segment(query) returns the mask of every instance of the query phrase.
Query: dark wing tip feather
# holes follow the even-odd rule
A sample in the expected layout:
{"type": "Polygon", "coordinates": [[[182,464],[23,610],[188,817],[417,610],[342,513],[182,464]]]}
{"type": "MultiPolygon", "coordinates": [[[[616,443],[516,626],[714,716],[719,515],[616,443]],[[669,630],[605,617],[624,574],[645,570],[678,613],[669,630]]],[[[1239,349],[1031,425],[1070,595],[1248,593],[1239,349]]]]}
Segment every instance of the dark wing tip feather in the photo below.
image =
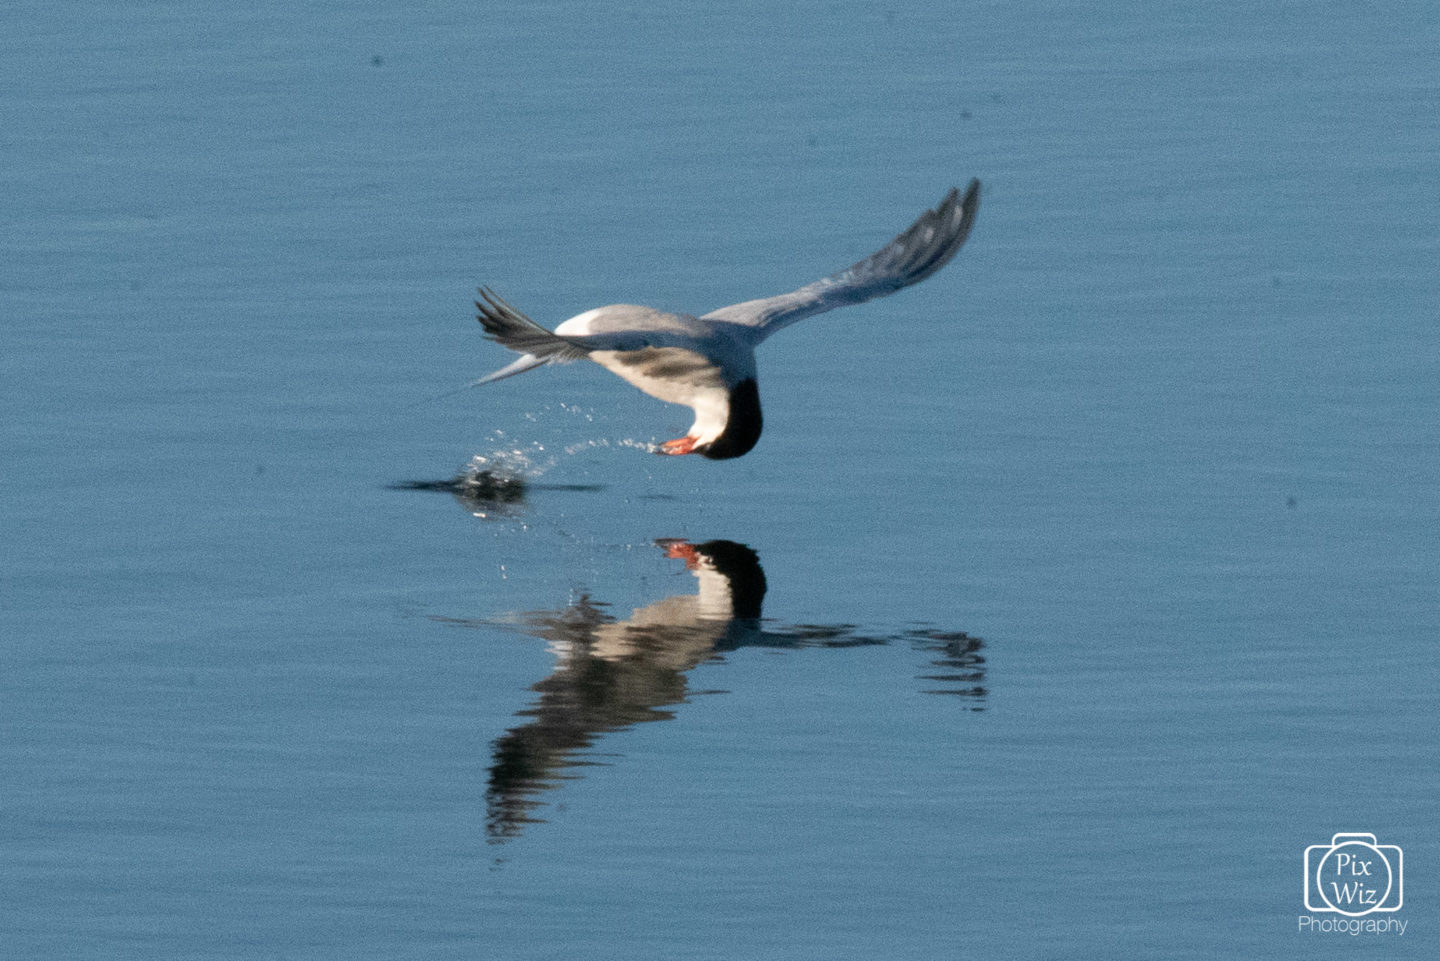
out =
{"type": "Polygon", "coordinates": [[[850,270],[857,277],[868,275],[885,277],[894,290],[909,286],[929,277],[950,261],[967,239],[978,209],[980,185],[978,179],[972,179],[962,197],[958,189],[952,187],[936,207],[926,211],[910,226],[879,252],[854,265],[850,270]]]}
{"type": "Polygon", "coordinates": [[[549,360],[563,362],[583,358],[589,351],[541,326],[503,300],[488,287],[480,287],[480,298],[475,303],[478,321],[489,338],[510,349],[549,360]]]}
{"type": "Polygon", "coordinates": [[[487,335],[501,343],[506,343],[507,338],[539,326],[498,296],[489,287],[481,287],[479,291],[480,299],[476,301],[477,319],[484,329],[487,335]]]}

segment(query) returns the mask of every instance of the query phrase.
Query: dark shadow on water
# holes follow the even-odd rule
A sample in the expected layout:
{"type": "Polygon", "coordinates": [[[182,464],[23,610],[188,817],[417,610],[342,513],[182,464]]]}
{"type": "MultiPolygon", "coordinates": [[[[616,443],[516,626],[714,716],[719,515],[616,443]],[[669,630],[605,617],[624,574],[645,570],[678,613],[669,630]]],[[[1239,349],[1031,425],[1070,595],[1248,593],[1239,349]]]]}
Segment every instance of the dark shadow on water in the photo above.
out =
{"type": "Polygon", "coordinates": [[[495,741],[487,798],[487,830],[492,843],[517,837],[525,825],[542,821],[533,814],[543,793],[578,775],[576,769],[600,762],[587,752],[602,734],[675,716],[668,708],[702,692],[688,692],[686,673],[699,664],[740,648],[840,648],[907,643],[929,660],[919,679],[925,692],[955,696],[971,711],[983,710],[986,696],[984,642],[967,634],[920,625],[885,633],[867,633],[850,624],[777,625],[761,617],[768,582],[755,552],[745,545],[723,540],[694,544],[678,539],[656,541],[669,557],[682,561],[698,581],[698,593],[662,598],[622,620],[607,612],[607,605],[584,595],[560,610],[527,612],[501,620],[435,619],[459,626],[513,629],[549,641],[559,660],[553,673],[533,686],[538,700],[518,715],[528,720],[495,741]]]}
{"type": "Polygon", "coordinates": [[[527,492],[534,490],[591,492],[606,490],[605,485],[591,484],[539,484],[520,475],[488,470],[469,470],[450,479],[402,481],[387,486],[392,490],[449,493],[468,510],[481,516],[516,514],[523,508],[527,492]]]}

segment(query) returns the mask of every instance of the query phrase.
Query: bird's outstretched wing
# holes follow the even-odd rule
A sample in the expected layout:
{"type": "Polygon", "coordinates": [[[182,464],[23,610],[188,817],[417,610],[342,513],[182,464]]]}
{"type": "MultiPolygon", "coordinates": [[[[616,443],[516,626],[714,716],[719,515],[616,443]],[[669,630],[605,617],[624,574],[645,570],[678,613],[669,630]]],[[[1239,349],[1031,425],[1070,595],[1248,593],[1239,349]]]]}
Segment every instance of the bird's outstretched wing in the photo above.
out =
{"type": "Polygon", "coordinates": [[[884,296],[927,278],[945,265],[964,244],[979,206],[980,182],[972,179],[963,196],[953,187],[937,207],[924,213],[913,224],[882,249],[842,271],[788,293],[727,306],[704,315],[702,319],[726,322],[754,328],[756,342],[790,323],[818,313],[884,296]]]}
{"type": "Polygon", "coordinates": [[[480,288],[480,299],[475,304],[478,314],[477,318],[489,338],[515,351],[533,356],[547,362],[567,362],[584,358],[590,350],[545,328],[514,308],[488,288],[480,288]]]}
{"type": "Polygon", "coordinates": [[[565,363],[586,357],[590,349],[544,328],[510,305],[488,288],[480,288],[480,299],[475,302],[478,320],[490,339],[522,354],[520,358],[503,368],[474,382],[470,387],[503,379],[549,363],[565,363]]]}

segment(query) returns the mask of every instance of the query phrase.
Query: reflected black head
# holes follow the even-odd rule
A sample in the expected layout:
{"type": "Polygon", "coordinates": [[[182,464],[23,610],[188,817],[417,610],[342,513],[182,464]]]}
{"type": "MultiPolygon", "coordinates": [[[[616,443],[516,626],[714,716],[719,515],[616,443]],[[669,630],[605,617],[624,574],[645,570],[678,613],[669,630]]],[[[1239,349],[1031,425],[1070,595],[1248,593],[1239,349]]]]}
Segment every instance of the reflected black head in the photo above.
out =
{"type": "Polygon", "coordinates": [[[757,383],[753,378],[747,378],[739,383],[729,394],[729,417],[724,431],[713,442],[695,451],[710,459],[728,459],[740,457],[751,450],[758,441],[762,431],[763,421],[757,383]]]}
{"type": "Polygon", "coordinates": [[[709,558],[716,571],[730,582],[734,618],[755,620],[761,618],[762,604],[767,588],[767,582],[757,553],[746,545],[726,540],[714,540],[695,545],[695,550],[709,558]]]}

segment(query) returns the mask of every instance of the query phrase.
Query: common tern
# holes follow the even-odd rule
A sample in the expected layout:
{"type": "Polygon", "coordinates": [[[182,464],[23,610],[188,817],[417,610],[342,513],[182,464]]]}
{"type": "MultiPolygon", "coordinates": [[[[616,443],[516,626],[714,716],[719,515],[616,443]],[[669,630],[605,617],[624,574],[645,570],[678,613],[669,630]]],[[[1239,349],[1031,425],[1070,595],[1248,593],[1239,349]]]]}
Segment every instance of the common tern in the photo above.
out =
{"type": "Polygon", "coordinates": [[[807,316],[884,296],[926,279],[946,264],[966,241],[978,209],[980,183],[972,179],[963,195],[955,188],[882,249],[845,269],[790,292],[731,305],[697,317],[624,303],[587,310],[548,331],[484,286],[476,303],[479,321],[489,338],[523,355],[507,366],[474,382],[472,386],[493,382],[548,364],[590,359],[652,397],[693,408],[696,419],[686,435],[659,445],[657,453],[676,455],[696,453],[712,459],[738,458],[753,449],[762,432],[762,416],[756,377],[755,348],[769,335],[807,316]]]}

